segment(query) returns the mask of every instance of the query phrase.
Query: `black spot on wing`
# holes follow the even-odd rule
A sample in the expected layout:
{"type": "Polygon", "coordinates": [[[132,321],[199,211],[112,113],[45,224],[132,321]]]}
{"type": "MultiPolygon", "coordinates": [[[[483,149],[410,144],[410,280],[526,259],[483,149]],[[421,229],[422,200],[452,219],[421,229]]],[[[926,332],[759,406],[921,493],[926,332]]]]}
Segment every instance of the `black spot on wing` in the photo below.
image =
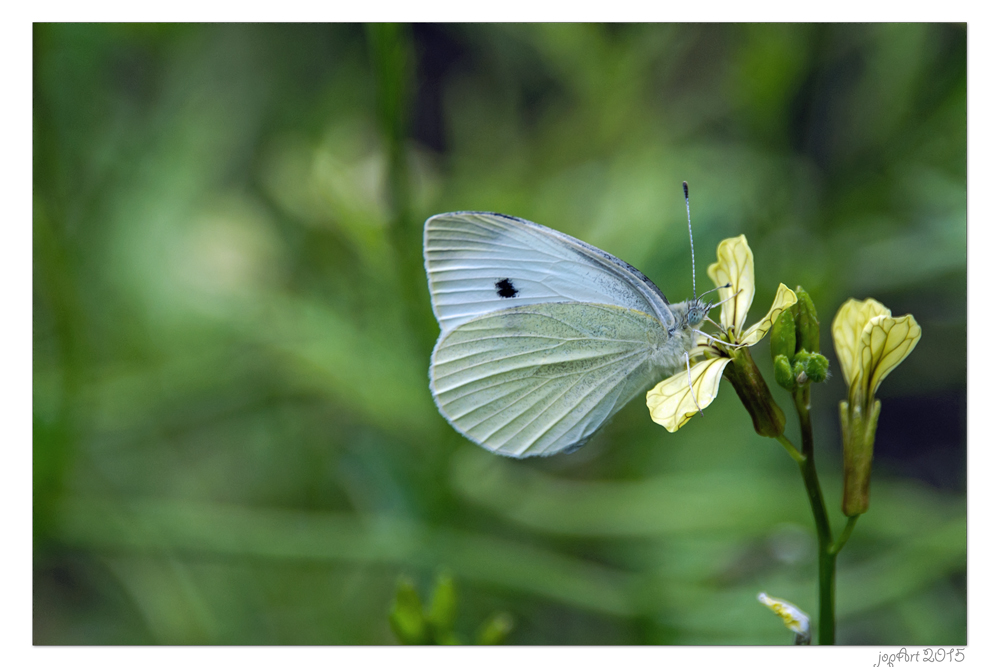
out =
{"type": "Polygon", "coordinates": [[[603,250],[569,235],[528,220],[514,216],[495,212],[486,212],[485,215],[490,215],[509,220],[530,228],[538,229],[543,233],[553,235],[564,240],[579,254],[586,257],[588,252],[596,254],[630,274],[647,285],[655,294],[661,298],[664,304],[669,305],[670,303],[660,289],[646,276],[630,264],[603,250]]]}
{"type": "Polygon", "coordinates": [[[513,298],[520,292],[514,286],[509,278],[504,278],[499,280],[495,284],[496,294],[502,298],[513,298]]]}

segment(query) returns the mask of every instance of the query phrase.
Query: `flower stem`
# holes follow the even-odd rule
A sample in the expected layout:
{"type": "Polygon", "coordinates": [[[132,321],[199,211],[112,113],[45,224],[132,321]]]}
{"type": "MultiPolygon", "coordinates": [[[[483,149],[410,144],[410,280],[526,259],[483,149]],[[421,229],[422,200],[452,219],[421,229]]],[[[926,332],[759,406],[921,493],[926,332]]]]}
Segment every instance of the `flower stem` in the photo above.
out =
{"type": "Polygon", "coordinates": [[[831,546],[831,552],[836,556],[843,547],[849,538],[860,515],[854,515],[856,516],[849,517],[846,525],[836,543],[831,546]]]}
{"type": "Polygon", "coordinates": [[[777,435],[775,438],[786,450],[794,461],[801,466],[806,459],[784,435],[777,435]]]}
{"type": "Polygon", "coordinates": [[[799,466],[809,499],[817,530],[819,567],[819,620],[818,643],[822,645],[833,645],[835,636],[835,621],[834,614],[835,604],[834,587],[837,550],[831,548],[833,541],[829,520],[816,469],[814,452],[811,420],[810,389],[808,384],[792,393],[799,419],[802,443],[801,459],[799,466]]]}

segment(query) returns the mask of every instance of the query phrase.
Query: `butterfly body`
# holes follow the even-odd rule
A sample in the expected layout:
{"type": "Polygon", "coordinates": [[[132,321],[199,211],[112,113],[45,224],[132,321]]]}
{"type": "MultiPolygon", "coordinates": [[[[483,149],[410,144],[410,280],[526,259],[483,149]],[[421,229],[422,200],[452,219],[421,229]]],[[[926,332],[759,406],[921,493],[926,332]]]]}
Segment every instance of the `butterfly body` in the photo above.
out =
{"type": "Polygon", "coordinates": [[[634,267],[603,251],[567,235],[520,218],[485,212],[456,212],[429,217],[424,228],[424,255],[434,311],[442,330],[432,354],[430,373],[432,394],[442,415],[463,435],[493,452],[515,457],[546,455],[578,448],[619,409],[656,380],[681,370],[696,344],[696,332],[709,308],[697,299],[671,305],[656,286],[634,267]]]}

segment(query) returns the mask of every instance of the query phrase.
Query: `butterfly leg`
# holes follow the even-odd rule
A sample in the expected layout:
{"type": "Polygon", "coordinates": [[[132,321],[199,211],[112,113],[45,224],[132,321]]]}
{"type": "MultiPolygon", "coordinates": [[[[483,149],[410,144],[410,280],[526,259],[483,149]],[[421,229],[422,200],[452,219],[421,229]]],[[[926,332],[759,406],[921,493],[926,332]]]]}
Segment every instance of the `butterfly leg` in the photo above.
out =
{"type": "MultiPolygon", "coordinates": [[[[716,343],[734,348],[744,347],[743,345],[726,342],[719,339],[713,337],[706,333],[699,330],[695,330],[695,333],[700,334],[713,341],[716,343]]],[[[716,325],[720,329],[723,327],[716,325]]],[[[710,320],[710,322],[715,323],[710,320]]]]}

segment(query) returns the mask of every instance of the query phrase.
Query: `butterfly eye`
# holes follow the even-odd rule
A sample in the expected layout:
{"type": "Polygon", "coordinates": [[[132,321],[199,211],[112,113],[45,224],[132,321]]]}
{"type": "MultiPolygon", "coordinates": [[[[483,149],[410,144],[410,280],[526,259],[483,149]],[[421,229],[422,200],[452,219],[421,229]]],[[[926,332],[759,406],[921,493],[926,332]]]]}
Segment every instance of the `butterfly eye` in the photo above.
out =
{"type": "Polygon", "coordinates": [[[701,323],[707,315],[708,306],[700,302],[695,302],[690,305],[687,315],[687,318],[689,326],[695,326],[701,323]]]}

